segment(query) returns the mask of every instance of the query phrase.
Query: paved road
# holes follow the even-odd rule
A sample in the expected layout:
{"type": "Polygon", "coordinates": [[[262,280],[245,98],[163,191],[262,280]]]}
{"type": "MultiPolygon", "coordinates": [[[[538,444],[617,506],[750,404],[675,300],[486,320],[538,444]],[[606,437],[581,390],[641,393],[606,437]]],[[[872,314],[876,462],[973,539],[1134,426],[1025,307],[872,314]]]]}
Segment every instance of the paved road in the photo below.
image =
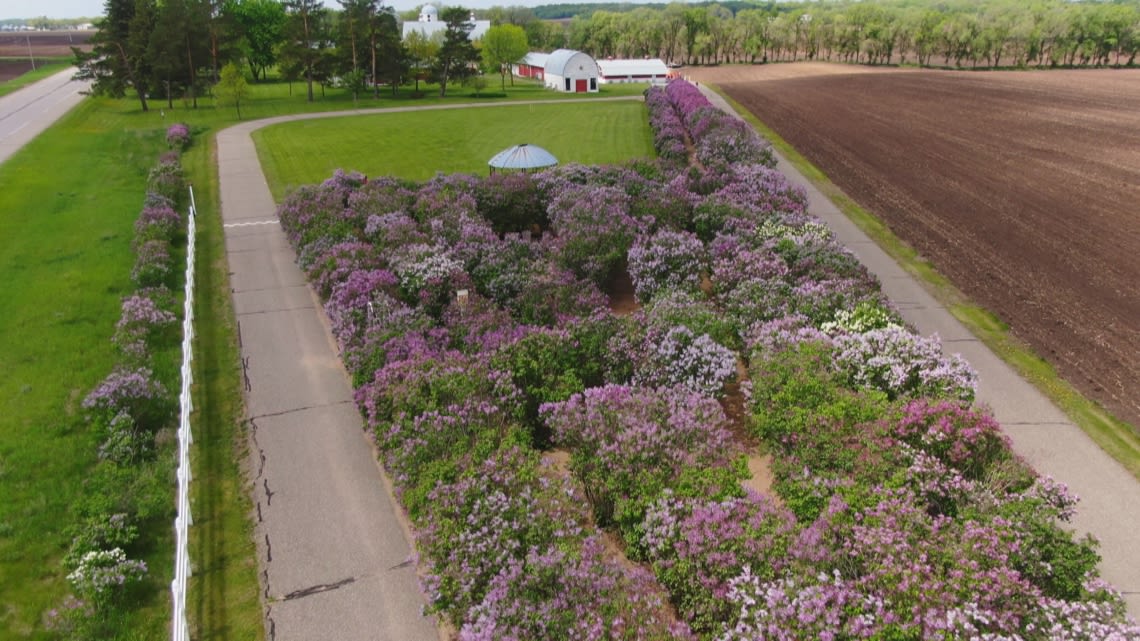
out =
{"type": "Polygon", "coordinates": [[[85,97],[80,93],[90,87],[87,81],[72,81],[71,77],[76,71],[73,67],[18,90],[0,99],[0,163],[4,162],[13,154],[51,125],[85,97]]]}
{"type": "MultiPolygon", "coordinates": [[[[960,353],[979,373],[978,403],[989,406],[1013,445],[1014,450],[1042,474],[1066,483],[1081,499],[1073,525],[1078,532],[1091,534],[1100,541],[1101,575],[1123,592],[1131,615],[1140,618],[1140,482],[1103,451],[1058,408],[973,335],[900,266],[839,211],[837,207],[807,180],[799,171],[777,152],[780,171],[792,182],[807,189],[810,211],[828,224],[840,240],[880,279],[884,293],[899,307],[905,319],[926,336],[938,332],[947,351],[960,353]]],[[[703,85],[699,88],[716,105],[735,116],[735,111],[720,96],[703,85]]]]}
{"type": "MultiPolygon", "coordinates": [[[[276,217],[276,209],[249,133],[268,125],[291,120],[457,107],[453,105],[287,116],[241,124],[219,132],[217,137],[222,213],[233,297],[243,358],[247,368],[246,408],[253,427],[254,502],[262,576],[267,606],[266,623],[270,641],[334,639],[338,641],[431,641],[442,637],[434,619],[420,616],[424,602],[416,580],[408,534],[399,517],[390,487],[365,436],[361,418],[353,402],[350,385],[317,297],[309,288],[276,217]]],[[[495,107],[484,103],[464,107],[495,107]]]]}

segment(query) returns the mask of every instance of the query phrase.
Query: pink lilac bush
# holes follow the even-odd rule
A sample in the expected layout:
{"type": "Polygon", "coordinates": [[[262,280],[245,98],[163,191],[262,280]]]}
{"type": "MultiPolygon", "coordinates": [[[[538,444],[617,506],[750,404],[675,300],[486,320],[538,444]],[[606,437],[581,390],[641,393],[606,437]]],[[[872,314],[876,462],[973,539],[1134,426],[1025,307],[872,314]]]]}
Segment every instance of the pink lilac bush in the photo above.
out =
{"type": "Polygon", "coordinates": [[[141,429],[153,431],[161,427],[164,420],[169,417],[171,408],[167,390],[154,376],[151,370],[144,367],[134,369],[118,369],[112,372],[82,400],[82,407],[96,416],[112,417],[122,411],[130,415],[141,429]]]}
{"type": "Polygon", "coordinates": [[[140,287],[151,287],[165,284],[173,272],[173,260],[170,254],[169,242],[162,240],[149,240],[137,246],[135,263],[131,273],[131,279],[140,287]]]}
{"type": "Polygon", "coordinates": [[[718,397],[722,394],[725,384],[736,376],[736,356],[731,350],[715,341],[707,334],[697,335],[687,327],[679,325],[664,329],[657,327],[650,327],[633,362],[633,383],[648,387],[681,387],[707,396],[718,397]]]}
{"type": "Polygon", "coordinates": [[[182,150],[189,146],[191,139],[190,131],[188,125],[181,123],[176,123],[167,128],[166,135],[166,142],[171,149],[182,150]]]}
{"type": "Polygon", "coordinates": [[[135,225],[135,245],[151,240],[161,240],[169,242],[175,239],[182,227],[182,220],[180,215],[169,205],[164,204],[156,206],[145,206],[136,220],[135,225]]]}

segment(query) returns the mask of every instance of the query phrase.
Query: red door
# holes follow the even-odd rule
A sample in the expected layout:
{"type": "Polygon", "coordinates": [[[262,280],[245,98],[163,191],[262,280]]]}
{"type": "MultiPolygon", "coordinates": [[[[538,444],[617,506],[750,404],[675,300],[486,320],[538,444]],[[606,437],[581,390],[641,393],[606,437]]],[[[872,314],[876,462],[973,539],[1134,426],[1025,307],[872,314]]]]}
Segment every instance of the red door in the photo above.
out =
{"type": "Polygon", "coordinates": [[[576,79],[576,83],[575,92],[582,93],[587,92],[587,79],[576,79]]]}

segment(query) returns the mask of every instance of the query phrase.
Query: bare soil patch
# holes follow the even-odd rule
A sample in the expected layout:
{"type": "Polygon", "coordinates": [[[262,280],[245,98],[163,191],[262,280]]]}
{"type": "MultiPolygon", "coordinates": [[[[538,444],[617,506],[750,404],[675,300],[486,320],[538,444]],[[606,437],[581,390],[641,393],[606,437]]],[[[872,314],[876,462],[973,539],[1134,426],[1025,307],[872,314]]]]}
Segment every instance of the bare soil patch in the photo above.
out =
{"type": "Polygon", "coordinates": [[[845,192],[887,224],[970,297],[997,315],[1076,387],[1134,426],[1140,426],[1140,174],[1140,70],[1065,70],[1034,72],[969,72],[872,69],[820,63],[687,69],[694,79],[719,85],[827,174],[845,192]]]}
{"type": "Polygon", "coordinates": [[[32,65],[30,61],[26,60],[4,60],[0,59],[0,82],[4,82],[18,77],[32,70],[32,65]]]}

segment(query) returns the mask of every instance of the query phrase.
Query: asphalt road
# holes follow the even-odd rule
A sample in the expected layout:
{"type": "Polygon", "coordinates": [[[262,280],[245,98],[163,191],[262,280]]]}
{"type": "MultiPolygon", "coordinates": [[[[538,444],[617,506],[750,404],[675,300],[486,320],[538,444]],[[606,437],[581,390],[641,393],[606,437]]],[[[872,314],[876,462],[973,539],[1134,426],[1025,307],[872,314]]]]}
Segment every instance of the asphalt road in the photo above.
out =
{"type": "Polygon", "coordinates": [[[71,77],[76,71],[72,68],[49,77],[18,90],[0,99],[0,164],[56,121],[85,97],[80,92],[90,87],[87,81],[72,81],[71,77]]]}
{"type": "MultiPolygon", "coordinates": [[[[809,196],[809,211],[827,223],[842,244],[855,253],[863,264],[881,280],[883,292],[893,301],[904,317],[924,335],[939,334],[946,352],[961,354],[979,373],[978,405],[988,406],[1011,440],[1013,449],[1040,473],[1064,483],[1081,499],[1071,526],[1079,533],[1089,533],[1100,542],[1101,576],[1122,592],[1131,616],[1140,617],[1140,482],[1100,448],[1052,402],[993,353],[847,217],[777,151],[778,168],[794,184],[804,187],[809,196]]],[[[735,116],[735,111],[720,96],[703,85],[699,88],[714,105],[735,116]]]]}

